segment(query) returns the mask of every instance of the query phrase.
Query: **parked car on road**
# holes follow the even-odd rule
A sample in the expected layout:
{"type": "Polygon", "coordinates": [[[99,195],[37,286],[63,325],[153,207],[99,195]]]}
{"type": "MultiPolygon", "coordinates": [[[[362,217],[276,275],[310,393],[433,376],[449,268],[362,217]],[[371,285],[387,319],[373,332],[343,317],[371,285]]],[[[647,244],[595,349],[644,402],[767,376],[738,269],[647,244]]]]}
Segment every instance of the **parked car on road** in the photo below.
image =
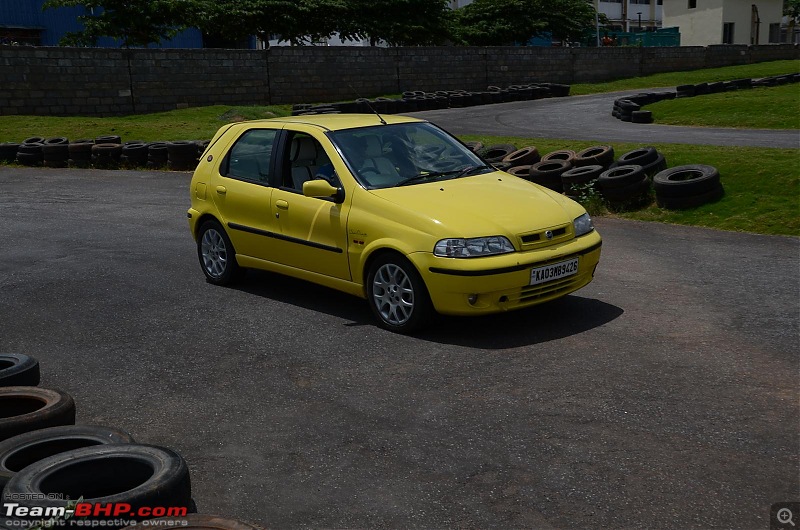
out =
{"type": "Polygon", "coordinates": [[[187,214],[202,270],[210,284],[227,285],[245,268],[263,269],[299,278],[366,298],[381,327],[398,332],[411,332],[427,324],[433,311],[454,315],[477,315],[521,308],[559,298],[590,283],[600,258],[601,239],[583,207],[560,194],[495,169],[458,140],[429,122],[404,116],[351,115],[302,116],[229,124],[220,129],[203,155],[191,181],[191,207],[187,214]]]}

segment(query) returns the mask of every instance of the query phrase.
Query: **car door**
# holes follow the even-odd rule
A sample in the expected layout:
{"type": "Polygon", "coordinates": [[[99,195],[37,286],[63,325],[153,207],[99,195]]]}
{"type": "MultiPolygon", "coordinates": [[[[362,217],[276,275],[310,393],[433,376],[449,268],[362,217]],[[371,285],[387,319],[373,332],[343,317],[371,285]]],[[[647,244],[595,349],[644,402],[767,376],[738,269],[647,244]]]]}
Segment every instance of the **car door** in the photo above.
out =
{"type": "Polygon", "coordinates": [[[294,124],[285,128],[284,139],[276,166],[279,173],[272,196],[272,206],[280,231],[280,241],[276,243],[278,262],[292,267],[342,279],[350,280],[347,246],[347,216],[349,212],[349,197],[345,197],[344,203],[336,203],[332,199],[303,196],[302,183],[313,178],[325,178],[336,187],[341,187],[342,183],[334,170],[334,166],[344,167],[329,141],[313,127],[294,124]]]}
{"type": "Polygon", "coordinates": [[[220,165],[216,181],[210,190],[221,216],[227,232],[238,254],[270,261],[275,260],[274,233],[279,231],[276,218],[271,212],[271,204],[273,191],[272,180],[275,164],[273,153],[280,129],[253,128],[243,132],[234,142],[220,165]]]}

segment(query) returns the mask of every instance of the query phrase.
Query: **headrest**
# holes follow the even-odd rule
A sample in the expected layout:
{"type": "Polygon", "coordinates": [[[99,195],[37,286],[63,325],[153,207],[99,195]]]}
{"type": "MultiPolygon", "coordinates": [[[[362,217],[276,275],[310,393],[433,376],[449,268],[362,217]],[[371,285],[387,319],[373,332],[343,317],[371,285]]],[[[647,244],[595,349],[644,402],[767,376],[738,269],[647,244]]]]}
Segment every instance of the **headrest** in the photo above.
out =
{"type": "Polygon", "coordinates": [[[313,138],[307,137],[297,137],[292,140],[291,149],[291,159],[294,163],[299,160],[308,161],[312,161],[316,159],[317,151],[316,142],[313,138]]]}
{"type": "Polygon", "coordinates": [[[377,136],[365,136],[364,139],[366,143],[365,152],[365,158],[375,158],[383,156],[382,148],[380,140],[377,136]]]}

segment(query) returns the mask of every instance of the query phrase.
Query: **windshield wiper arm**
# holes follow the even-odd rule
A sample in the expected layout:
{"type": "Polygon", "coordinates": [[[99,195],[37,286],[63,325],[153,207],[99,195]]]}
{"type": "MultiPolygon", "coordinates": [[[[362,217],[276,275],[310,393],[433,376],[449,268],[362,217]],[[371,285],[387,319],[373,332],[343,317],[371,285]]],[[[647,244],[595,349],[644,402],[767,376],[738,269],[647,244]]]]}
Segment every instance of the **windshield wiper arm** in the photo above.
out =
{"type": "Polygon", "coordinates": [[[492,166],[486,165],[479,165],[475,166],[468,166],[460,170],[455,174],[453,178],[458,178],[470,175],[480,170],[491,169],[496,169],[492,166]]]}
{"type": "Polygon", "coordinates": [[[431,172],[421,173],[407,178],[399,182],[396,186],[402,186],[425,180],[445,176],[459,172],[457,171],[447,171],[441,172],[431,172]]]}

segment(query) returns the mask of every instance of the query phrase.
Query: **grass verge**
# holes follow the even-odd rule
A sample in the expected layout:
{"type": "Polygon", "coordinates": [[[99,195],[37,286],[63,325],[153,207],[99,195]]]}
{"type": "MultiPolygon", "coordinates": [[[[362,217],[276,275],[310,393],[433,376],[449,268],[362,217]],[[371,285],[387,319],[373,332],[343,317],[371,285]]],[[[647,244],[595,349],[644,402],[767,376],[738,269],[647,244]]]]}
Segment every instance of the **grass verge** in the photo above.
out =
{"type": "Polygon", "coordinates": [[[746,90],[719,93],[659,102],[645,106],[646,110],[652,111],[656,123],[661,124],[716,127],[778,129],[800,129],[800,84],[789,84],[775,87],[762,87],[746,90]]]}
{"type": "MultiPolygon", "coordinates": [[[[747,147],[729,147],[674,144],[651,144],[664,154],[670,167],[686,164],[706,164],[718,167],[726,194],[720,201],[689,210],[673,211],[658,208],[654,202],[641,210],[604,215],[623,218],[764,234],[800,236],[800,187],[799,152],[795,149],[774,149],[747,147]]],[[[470,136],[461,137],[465,140],[478,140],[486,145],[511,143],[519,147],[535,145],[542,154],[559,149],[581,150],[597,143],[580,141],[529,139],[514,137],[470,136]]],[[[613,143],[617,156],[646,144],[613,143]]]]}
{"type": "Polygon", "coordinates": [[[713,82],[730,80],[742,78],[758,78],[800,72],[800,62],[793,60],[783,60],[752,64],[678,72],[663,73],[634,78],[622,79],[603,83],[585,84],[574,84],[571,88],[571,95],[581,95],[608,92],[659,87],[673,87],[683,84],[695,84],[705,82],[713,82]]]}
{"type": "Polygon", "coordinates": [[[89,117],[13,116],[0,116],[0,142],[19,142],[27,137],[38,136],[49,137],[64,136],[70,139],[89,138],[113,134],[121,136],[123,140],[164,141],[195,139],[210,139],[221,126],[231,122],[291,115],[291,106],[282,106],[246,107],[216,106],[191,108],[158,113],[105,118],[89,117]]]}

